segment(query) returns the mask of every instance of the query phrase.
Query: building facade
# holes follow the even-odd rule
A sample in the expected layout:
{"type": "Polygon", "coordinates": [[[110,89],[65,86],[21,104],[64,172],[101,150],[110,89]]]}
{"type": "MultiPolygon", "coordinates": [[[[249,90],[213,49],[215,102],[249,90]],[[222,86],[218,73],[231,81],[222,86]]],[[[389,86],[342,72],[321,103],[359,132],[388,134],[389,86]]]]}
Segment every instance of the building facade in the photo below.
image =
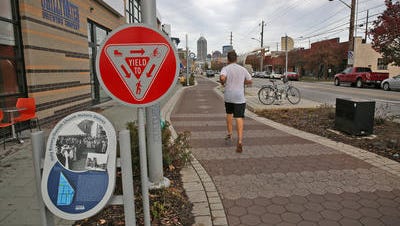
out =
{"type": "Polygon", "coordinates": [[[398,75],[400,75],[400,67],[389,64],[389,65],[385,63],[383,59],[381,54],[375,51],[370,43],[363,43],[361,37],[356,37],[354,40],[355,44],[353,45],[355,46],[354,51],[355,52],[354,57],[354,66],[365,67],[370,67],[372,71],[379,72],[388,72],[391,78],[392,77],[398,75]]]}
{"type": "Polygon", "coordinates": [[[294,49],[294,42],[293,38],[286,36],[285,37],[281,37],[281,51],[290,51],[294,49]]]}
{"type": "Polygon", "coordinates": [[[233,46],[231,45],[225,45],[222,47],[223,53],[222,52],[223,56],[227,56],[227,54],[228,52],[233,50],[233,46]]]}
{"type": "Polygon", "coordinates": [[[197,44],[197,60],[200,62],[206,62],[207,56],[207,40],[202,36],[198,39],[197,44]]]}
{"type": "Polygon", "coordinates": [[[37,113],[41,123],[55,121],[75,111],[86,109],[91,105],[103,102],[110,99],[100,87],[95,70],[95,58],[100,45],[110,31],[124,23],[141,22],[140,9],[140,0],[47,0],[2,0],[0,14],[0,74],[0,108],[14,106],[18,97],[31,97],[35,98],[37,113]]]}

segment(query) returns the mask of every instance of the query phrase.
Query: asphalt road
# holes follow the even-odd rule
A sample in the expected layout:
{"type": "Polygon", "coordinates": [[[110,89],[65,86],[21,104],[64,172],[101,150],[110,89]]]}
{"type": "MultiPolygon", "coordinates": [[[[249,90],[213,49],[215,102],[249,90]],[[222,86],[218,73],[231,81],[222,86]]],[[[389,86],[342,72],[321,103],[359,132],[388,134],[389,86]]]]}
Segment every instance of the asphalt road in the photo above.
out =
{"type": "MultiPolygon", "coordinates": [[[[381,89],[373,88],[357,88],[343,85],[341,86],[336,86],[331,82],[299,82],[295,81],[291,83],[300,90],[303,99],[311,100],[322,104],[325,103],[331,105],[335,105],[336,101],[336,98],[347,98],[363,100],[371,100],[376,102],[376,111],[393,116],[400,117],[400,91],[385,91],[381,89]]],[[[269,79],[254,78],[253,86],[258,87],[269,83],[269,79]]]]}

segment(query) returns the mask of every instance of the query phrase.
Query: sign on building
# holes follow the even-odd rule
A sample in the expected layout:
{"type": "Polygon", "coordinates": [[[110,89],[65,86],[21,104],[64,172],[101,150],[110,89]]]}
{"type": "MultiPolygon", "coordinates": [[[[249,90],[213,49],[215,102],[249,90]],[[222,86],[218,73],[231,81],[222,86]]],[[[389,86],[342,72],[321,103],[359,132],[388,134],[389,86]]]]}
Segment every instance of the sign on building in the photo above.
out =
{"type": "Polygon", "coordinates": [[[82,111],[70,115],[61,120],[51,132],[47,144],[42,179],[42,191],[43,201],[51,212],[61,218],[71,220],[77,220],[86,218],[92,216],[104,208],[113,194],[115,182],[116,162],[116,133],[111,123],[103,116],[97,113],[88,111],[82,111]]]}
{"type": "Polygon", "coordinates": [[[346,64],[351,65],[355,64],[354,63],[354,52],[352,51],[348,51],[348,63],[346,64]]]}

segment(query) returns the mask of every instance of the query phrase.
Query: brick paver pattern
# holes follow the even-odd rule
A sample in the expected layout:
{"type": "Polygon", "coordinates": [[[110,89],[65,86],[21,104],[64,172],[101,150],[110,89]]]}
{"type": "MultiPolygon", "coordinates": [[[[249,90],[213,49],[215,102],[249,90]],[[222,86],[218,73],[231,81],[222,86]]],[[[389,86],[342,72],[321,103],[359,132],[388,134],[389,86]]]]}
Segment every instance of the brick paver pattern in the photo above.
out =
{"type": "Polygon", "coordinates": [[[245,119],[244,146],[244,153],[235,153],[235,136],[232,145],[227,145],[223,139],[226,134],[224,106],[221,97],[214,92],[215,83],[199,78],[197,86],[186,90],[177,104],[171,116],[172,124],[177,132],[191,131],[191,139],[192,153],[205,169],[215,183],[226,213],[229,225],[304,225],[308,226],[317,225],[347,225],[351,226],[364,225],[400,225],[400,178],[388,172],[373,166],[363,161],[328,147],[283,132],[248,118],[245,119]]]}

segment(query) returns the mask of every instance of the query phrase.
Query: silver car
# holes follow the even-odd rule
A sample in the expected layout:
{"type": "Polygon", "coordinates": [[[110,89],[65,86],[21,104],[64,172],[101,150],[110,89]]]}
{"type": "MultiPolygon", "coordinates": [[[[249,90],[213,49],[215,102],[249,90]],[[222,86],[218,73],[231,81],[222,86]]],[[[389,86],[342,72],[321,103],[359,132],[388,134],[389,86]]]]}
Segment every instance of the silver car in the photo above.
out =
{"type": "Polygon", "coordinates": [[[385,91],[392,90],[400,90],[400,75],[398,75],[384,80],[382,81],[381,86],[385,91]]]}

